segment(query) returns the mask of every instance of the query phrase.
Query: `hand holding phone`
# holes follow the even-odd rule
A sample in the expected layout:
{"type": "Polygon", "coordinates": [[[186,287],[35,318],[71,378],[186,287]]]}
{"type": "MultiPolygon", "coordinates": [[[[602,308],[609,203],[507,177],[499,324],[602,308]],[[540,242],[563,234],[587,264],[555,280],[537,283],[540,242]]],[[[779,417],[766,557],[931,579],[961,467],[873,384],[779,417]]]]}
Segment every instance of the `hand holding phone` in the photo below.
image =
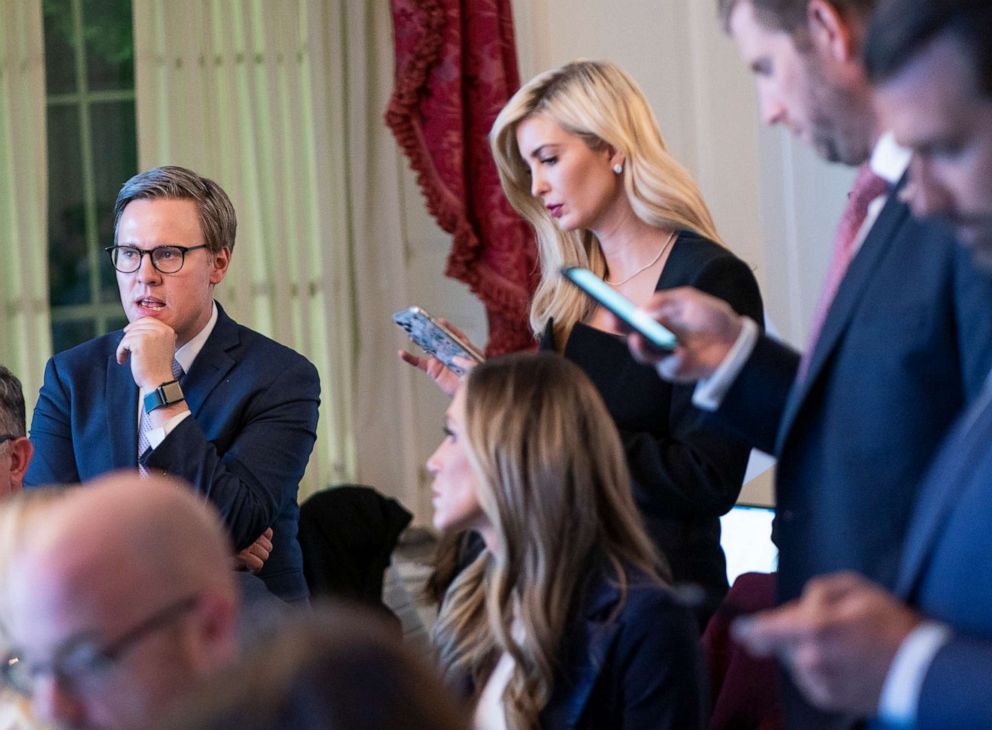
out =
{"type": "Polygon", "coordinates": [[[580,289],[591,298],[611,312],[633,330],[642,335],[650,345],[662,352],[670,352],[675,350],[678,343],[674,334],[637,307],[628,299],[616,291],[589,270],[581,267],[562,267],[560,273],[571,283],[580,289]]]}
{"type": "Polygon", "coordinates": [[[427,353],[441,361],[445,366],[461,377],[464,373],[464,369],[454,362],[454,358],[461,357],[480,363],[484,361],[484,356],[472,343],[418,306],[412,306],[392,314],[394,322],[406,331],[411,340],[427,353]]]}

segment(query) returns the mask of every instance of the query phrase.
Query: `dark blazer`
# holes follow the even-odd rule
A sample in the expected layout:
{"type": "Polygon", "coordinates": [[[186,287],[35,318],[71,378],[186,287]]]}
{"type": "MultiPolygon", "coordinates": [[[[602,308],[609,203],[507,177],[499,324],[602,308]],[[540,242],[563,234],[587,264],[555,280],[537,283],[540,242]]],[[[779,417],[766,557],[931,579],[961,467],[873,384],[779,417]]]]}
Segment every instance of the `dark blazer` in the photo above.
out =
{"type": "Polygon", "coordinates": [[[547,730],[562,730],[576,728],[669,728],[673,730],[687,730],[705,727],[706,692],[696,624],[691,613],[677,603],[667,589],[633,573],[624,604],[617,613],[620,594],[615,578],[603,570],[595,570],[576,603],[575,617],[564,636],[551,698],[540,715],[540,725],[547,730]]]}
{"type": "Polygon", "coordinates": [[[958,730],[992,728],[992,695],[989,691],[989,672],[992,667],[992,464],[992,398],[983,398],[983,402],[961,419],[922,484],[917,505],[907,533],[907,539],[896,587],[896,594],[929,618],[948,624],[954,632],[953,639],[938,652],[925,677],[921,690],[916,729],[925,730],[951,728],[958,730]]]}
{"type": "MultiPolygon", "coordinates": [[[[272,592],[289,601],[307,598],[300,549],[296,539],[298,516],[296,493],[315,441],[319,399],[319,379],[314,366],[301,355],[231,320],[218,304],[219,315],[214,329],[181,383],[192,414],[179,424],[156,449],[147,454],[143,463],[149,470],[167,472],[185,479],[220,510],[237,550],[250,545],[268,526],[273,528],[273,550],[260,575],[272,592]]],[[[116,331],[55,355],[48,363],[29,435],[36,453],[25,479],[27,485],[84,481],[109,471],[137,467],[137,389],[129,364],[118,365],[114,354],[123,332],[116,331]]]]}
{"type": "MultiPolygon", "coordinates": [[[[624,339],[580,324],[574,327],[563,352],[566,357],[579,365],[596,385],[619,429],[632,475],[634,496],[649,533],[670,564],[675,582],[693,582],[705,587],[713,608],[727,590],[725,558],[721,549],[719,516],[730,510],[739,495],[750,447],[716,418],[692,406],[692,385],[673,385],[660,379],[653,367],[639,365],[631,356],[624,339]]],[[[736,311],[763,322],[762,304],[758,288],[750,268],[725,248],[686,231],[680,233],[655,288],[659,290],[691,285],[727,301],[736,311]]],[[[548,323],[540,348],[551,350],[553,322],[548,323]]]]}
{"type": "MultiPolygon", "coordinates": [[[[763,336],[717,412],[758,448],[777,455],[775,539],[780,549],[778,586],[780,601],[796,597],[810,576],[846,569],[855,570],[890,589],[894,584],[906,527],[916,499],[918,482],[957,414],[980,390],[992,359],[992,283],[973,268],[967,255],[938,224],[917,222],[893,191],[845,276],[826,318],[805,379],[796,382],[799,355],[784,344],[763,336]]],[[[831,719],[797,702],[796,694],[789,693],[786,716],[792,725],[805,728],[844,726],[846,721],[831,719]]]]}

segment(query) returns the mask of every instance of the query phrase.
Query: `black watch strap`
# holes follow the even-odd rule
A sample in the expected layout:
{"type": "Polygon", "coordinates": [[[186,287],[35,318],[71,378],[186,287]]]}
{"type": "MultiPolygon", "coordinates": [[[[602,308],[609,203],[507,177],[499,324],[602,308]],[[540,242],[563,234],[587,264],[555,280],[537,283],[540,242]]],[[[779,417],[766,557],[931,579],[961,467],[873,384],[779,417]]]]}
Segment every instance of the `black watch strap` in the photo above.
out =
{"type": "Polygon", "coordinates": [[[178,380],[173,380],[163,383],[150,393],[144,397],[143,403],[145,412],[148,414],[155,410],[184,400],[184,395],[178,380]]]}

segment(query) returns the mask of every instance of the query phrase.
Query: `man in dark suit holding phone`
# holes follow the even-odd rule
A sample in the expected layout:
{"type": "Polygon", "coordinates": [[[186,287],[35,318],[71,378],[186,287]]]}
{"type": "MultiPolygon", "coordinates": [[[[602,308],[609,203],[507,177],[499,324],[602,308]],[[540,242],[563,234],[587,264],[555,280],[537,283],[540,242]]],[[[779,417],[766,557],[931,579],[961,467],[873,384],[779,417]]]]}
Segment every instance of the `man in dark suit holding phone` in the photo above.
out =
{"type": "Polygon", "coordinates": [[[145,473],[169,473],[183,478],[220,509],[244,568],[257,569],[271,592],[290,602],[304,600],[308,596],[297,537],[297,490],[315,441],[320,385],[315,368],[303,356],[233,321],[213,299],[213,290],[225,277],[235,241],[236,215],[227,194],[214,182],[184,168],[168,166],[137,174],[122,187],[115,206],[115,245],[108,248],[129,325],[56,355],[49,361],[29,435],[37,453],[24,481],[30,485],[85,481],[108,471],[130,467],[145,473]]]}
{"type": "MultiPolygon", "coordinates": [[[[992,380],[977,401],[958,422],[923,481],[893,592],[849,572],[812,580],[799,600],[736,627],[739,637],[755,649],[781,657],[808,696],[823,707],[878,719],[887,726],[926,728],[992,728],[992,704],[988,676],[992,661],[992,569],[990,565],[992,510],[992,380]]],[[[992,271],[992,54],[987,43],[992,35],[992,0],[888,0],[882,3],[868,34],[866,59],[869,76],[876,83],[878,108],[899,141],[913,149],[911,204],[916,215],[948,218],[981,267],[992,271]]]]}
{"type": "MultiPolygon", "coordinates": [[[[777,456],[775,538],[780,550],[778,600],[793,600],[811,577],[837,570],[855,570],[890,588],[894,586],[907,525],[917,498],[916,483],[958,414],[980,392],[992,358],[992,289],[937,223],[915,221],[902,199],[909,153],[897,147],[875,115],[861,57],[861,43],[875,0],[719,0],[722,16],[746,63],[755,72],[762,114],[768,124],[784,124],[827,159],[861,168],[838,231],[834,255],[805,354],[765,335],[717,301],[697,291],[684,289],[658,293],[647,310],[680,338],[680,347],[658,365],[662,377],[698,381],[696,403],[714,411],[753,445],[777,456]]],[[[849,718],[825,715],[801,701],[797,692],[786,691],[786,713],[790,724],[805,728],[848,726],[849,718]]]]}

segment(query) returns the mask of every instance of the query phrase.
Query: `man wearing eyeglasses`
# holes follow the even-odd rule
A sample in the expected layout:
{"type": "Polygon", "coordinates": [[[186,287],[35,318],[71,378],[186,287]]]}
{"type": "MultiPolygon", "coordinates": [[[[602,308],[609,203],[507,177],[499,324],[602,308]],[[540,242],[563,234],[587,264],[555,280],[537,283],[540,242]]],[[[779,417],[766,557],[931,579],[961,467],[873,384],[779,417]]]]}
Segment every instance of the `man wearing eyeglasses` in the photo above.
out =
{"type": "Polygon", "coordinates": [[[25,404],[20,382],[9,369],[0,364],[0,499],[21,489],[24,475],[31,460],[33,449],[30,442],[25,435],[25,404]]]}
{"type": "Polygon", "coordinates": [[[62,728],[146,729],[169,706],[210,674],[233,660],[238,652],[237,629],[239,608],[233,572],[228,568],[229,546],[216,510],[171,479],[153,475],[140,482],[132,472],[99,478],[86,488],[76,488],[22,525],[24,535],[10,556],[0,594],[7,645],[0,660],[2,686],[29,700],[36,720],[62,728]]]}
{"type": "Polygon", "coordinates": [[[320,384],[315,368],[301,355],[233,321],[214,300],[214,288],[225,279],[235,242],[236,215],[228,196],[216,183],[186,168],[167,166],[140,173],[124,184],[115,203],[115,245],[107,248],[129,325],[59,354],[49,361],[30,431],[36,457],[24,480],[30,485],[84,481],[114,469],[137,467],[142,474],[167,473],[181,477],[219,508],[244,566],[258,571],[270,591],[288,601],[306,600],[307,592],[296,535],[298,518],[297,490],[315,441],[320,384]]]}

